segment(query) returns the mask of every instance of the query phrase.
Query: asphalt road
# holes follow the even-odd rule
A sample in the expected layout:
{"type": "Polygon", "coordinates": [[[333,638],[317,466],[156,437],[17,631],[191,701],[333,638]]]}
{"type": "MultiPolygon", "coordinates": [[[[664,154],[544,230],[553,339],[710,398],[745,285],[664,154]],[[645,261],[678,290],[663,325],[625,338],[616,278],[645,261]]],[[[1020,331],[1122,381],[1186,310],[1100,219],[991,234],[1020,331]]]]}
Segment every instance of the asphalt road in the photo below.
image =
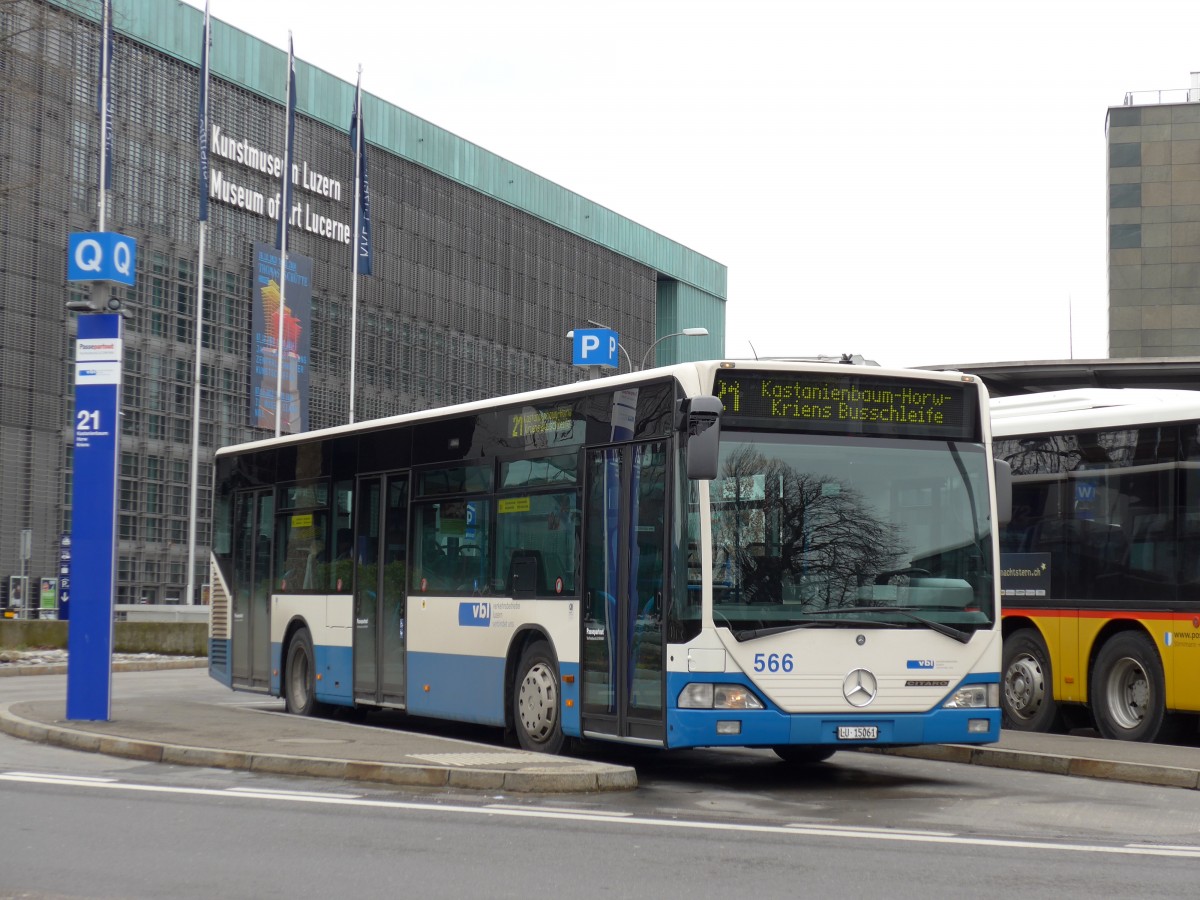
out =
{"type": "MultiPolygon", "coordinates": [[[[638,790],[578,795],[537,795],[440,789],[397,789],[367,784],[138,762],[0,737],[0,896],[107,897],[315,896],[530,897],[548,891],[559,897],[1029,897],[1194,897],[1200,850],[1200,792],[872,754],[842,753],[810,770],[793,770],[762,751],[605,752],[606,760],[637,768],[638,790]]],[[[234,698],[225,689],[187,671],[115,675],[116,695],[234,698]]],[[[10,679],[4,689],[47,698],[62,689],[60,677],[10,679]]],[[[453,735],[495,740],[495,731],[449,727],[453,735]]]]}

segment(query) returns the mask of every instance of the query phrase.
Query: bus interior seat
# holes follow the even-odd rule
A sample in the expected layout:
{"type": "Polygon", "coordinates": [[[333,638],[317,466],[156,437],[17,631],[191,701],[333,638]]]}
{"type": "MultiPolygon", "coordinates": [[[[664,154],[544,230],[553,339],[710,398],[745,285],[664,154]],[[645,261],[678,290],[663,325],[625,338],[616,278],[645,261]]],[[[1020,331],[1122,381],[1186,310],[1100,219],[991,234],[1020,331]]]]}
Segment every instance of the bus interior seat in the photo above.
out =
{"type": "Polygon", "coordinates": [[[530,597],[544,593],[542,578],[544,571],[540,550],[519,548],[512,551],[508,576],[506,580],[506,594],[515,597],[521,596],[530,597]]]}
{"type": "Polygon", "coordinates": [[[1176,543],[1173,532],[1171,517],[1165,514],[1154,514],[1134,517],[1133,536],[1129,551],[1129,570],[1175,580],[1176,543]]]}

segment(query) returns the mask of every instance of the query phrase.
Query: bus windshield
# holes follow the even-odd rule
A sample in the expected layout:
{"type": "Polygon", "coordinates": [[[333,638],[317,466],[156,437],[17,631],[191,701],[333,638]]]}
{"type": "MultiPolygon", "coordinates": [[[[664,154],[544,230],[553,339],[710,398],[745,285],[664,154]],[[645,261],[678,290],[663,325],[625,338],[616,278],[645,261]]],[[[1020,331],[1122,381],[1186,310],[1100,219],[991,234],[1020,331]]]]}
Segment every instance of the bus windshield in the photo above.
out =
{"type": "Polygon", "coordinates": [[[966,442],[730,431],[722,433],[719,475],[710,485],[713,556],[713,618],[742,640],[794,627],[929,627],[941,631],[946,624],[967,634],[994,623],[988,469],[983,446],[966,442]]]}

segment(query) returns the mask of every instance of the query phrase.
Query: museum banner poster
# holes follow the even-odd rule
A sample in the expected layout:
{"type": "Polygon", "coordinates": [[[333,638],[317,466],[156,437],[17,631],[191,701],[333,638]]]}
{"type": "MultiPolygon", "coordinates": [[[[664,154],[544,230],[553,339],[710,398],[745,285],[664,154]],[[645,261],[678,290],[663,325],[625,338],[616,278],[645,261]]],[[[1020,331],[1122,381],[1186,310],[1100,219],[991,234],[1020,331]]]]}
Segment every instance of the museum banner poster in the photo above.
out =
{"type": "Polygon", "coordinates": [[[250,404],[250,423],[252,427],[274,430],[276,410],[281,406],[283,418],[280,433],[293,434],[308,431],[309,365],[311,338],[312,283],[313,262],[311,258],[292,252],[287,253],[286,309],[280,306],[280,252],[270,244],[254,243],[253,352],[250,404]],[[283,360],[282,403],[276,403],[279,358],[283,360]],[[280,318],[283,317],[283,353],[277,352],[280,318]]]}

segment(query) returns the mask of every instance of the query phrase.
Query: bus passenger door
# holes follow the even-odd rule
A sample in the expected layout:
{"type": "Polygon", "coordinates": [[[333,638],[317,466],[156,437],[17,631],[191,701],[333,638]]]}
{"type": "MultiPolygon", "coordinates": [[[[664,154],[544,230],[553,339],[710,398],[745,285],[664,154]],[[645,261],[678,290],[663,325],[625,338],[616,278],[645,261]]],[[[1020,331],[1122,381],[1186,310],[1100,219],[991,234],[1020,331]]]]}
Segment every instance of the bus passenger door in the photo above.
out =
{"type": "Polygon", "coordinates": [[[272,532],[274,522],[272,490],[239,491],[234,498],[234,579],[232,603],[232,685],[266,690],[270,684],[270,615],[272,532]]]}
{"type": "Polygon", "coordinates": [[[404,706],[405,682],[405,607],[408,477],[406,472],[361,478],[358,487],[357,518],[353,548],[355,621],[354,628],[354,695],[357,700],[388,706],[404,706]]]}
{"type": "Polygon", "coordinates": [[[582,724],[583,732],[657,744],[665,744],[663,618],[665,590],[668,493],[668,445],[666,441],[598,448],[587,452],[586,513],[584,560],[584,593],[581,642],[582,724]]]}

